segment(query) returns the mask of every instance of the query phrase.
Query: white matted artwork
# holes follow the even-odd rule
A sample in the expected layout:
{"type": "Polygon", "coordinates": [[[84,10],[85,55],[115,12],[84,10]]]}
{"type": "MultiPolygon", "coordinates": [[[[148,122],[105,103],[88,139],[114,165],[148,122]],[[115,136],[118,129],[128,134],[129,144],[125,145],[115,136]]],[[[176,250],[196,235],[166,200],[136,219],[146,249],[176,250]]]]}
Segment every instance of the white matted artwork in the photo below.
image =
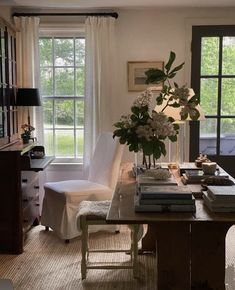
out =
{"type": "MultiPolygon", "coordinates": [[[[131,61],[129,62],[128,63],[128,91],[144,91],[148,86],[149,88],[150,84],[146,84],[146,80],[147,78],[145,74],[145,72],[149,70],[150,69],[163,69],[164,63],[163,61],[131,61]]],[[[155,85],[153,84],[155,88],[155,90],[161,90],[163,86],[163,83],[155,85]]]]}

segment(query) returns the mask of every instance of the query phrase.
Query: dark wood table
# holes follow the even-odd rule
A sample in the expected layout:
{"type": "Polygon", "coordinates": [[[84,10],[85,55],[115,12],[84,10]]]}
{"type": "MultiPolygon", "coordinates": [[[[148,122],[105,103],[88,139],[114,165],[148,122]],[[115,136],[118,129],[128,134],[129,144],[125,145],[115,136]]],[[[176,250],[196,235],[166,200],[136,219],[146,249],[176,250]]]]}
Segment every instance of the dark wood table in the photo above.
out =
{"type": "Polygon", "coordinates": [[[149,228],[148,234],[144,237],[142,245],[148,247],[156,244],[157,266],[157,282],[158,290],[183,290],[192,289],[225,290],[225,238],[228,230],[235,222],[235,214],[227,213],[213,213],[208,210],[201,199],[196,200],[196,213],[136,213],[134,210],[134,196],[136,192],[136,184],[131,180],[125,180],[116,187],[107,218],[107,222],[126,224],[134,223],[143,224],[148,224],[149,228]]]}

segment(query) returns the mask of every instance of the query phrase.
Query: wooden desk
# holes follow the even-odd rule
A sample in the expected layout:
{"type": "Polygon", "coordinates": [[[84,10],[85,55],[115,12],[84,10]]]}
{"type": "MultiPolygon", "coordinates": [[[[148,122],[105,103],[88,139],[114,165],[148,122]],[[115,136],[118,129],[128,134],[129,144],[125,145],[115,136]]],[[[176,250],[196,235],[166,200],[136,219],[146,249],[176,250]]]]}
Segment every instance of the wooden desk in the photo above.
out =
{"type": "Polygon", "coordinates": [[[224,290],[225,286],[224,282],[225,276],[225,237],[228,230],[235,222],[235,214],[225,213],[212,213],[205,207],[202,200],[196,200],[196,213],[135,213],[134,208],[135,181],[119,184],[114,194],[109,212],[106,220],[115,223],[131,223],[148,224],[151,229],[157,249],[157,278],[158,290],[178,290],[203,289],[224,290]]]}

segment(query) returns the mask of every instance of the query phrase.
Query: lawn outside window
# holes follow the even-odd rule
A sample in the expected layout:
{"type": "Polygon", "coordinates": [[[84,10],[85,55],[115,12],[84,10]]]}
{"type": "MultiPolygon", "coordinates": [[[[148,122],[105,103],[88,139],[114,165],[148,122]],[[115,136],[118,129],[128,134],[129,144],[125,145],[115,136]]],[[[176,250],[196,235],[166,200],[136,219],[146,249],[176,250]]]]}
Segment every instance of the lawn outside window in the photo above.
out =
{"type": "Polygon", "coordinates": [[[44,144],[46,149],[47,155],[55,155],[55,163],[82,163],[84,143],[84,111],[85,71],[85,40],[84,36],[62,36],[52,35],[46,36],[44,35],[39,38],[40,60],[41,92],[43,103],[44,133],[44,144]]]}

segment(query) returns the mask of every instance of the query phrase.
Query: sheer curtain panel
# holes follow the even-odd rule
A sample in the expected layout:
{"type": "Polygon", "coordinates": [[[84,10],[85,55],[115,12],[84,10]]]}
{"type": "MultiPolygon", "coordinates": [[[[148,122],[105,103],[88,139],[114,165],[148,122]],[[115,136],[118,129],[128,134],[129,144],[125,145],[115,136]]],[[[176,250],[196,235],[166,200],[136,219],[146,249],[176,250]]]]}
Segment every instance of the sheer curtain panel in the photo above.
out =
{"type": "Polygon", "coordinates": [[[110,106],[114,91],[113,86],[115,67],[115,19],[112,17],[88,17],[85,22],[86,40],[86,92],[85,99],[86,97],[85,106],[85,139],[84,162],[85,174],[88,169],[90,160],[96,143],[98,134],[104,131],[108,131],[112,130],[112,123],[111,119],[112,113],[110,106]]]}
{"type": "MultiPolygon", "coordinates": [[[[38,47],[39,31],[39,25],[40,19],[37,17],[14,17],[14,21],[17,29],[16,37],[16,41],[17,75],[17,86],[24,88],[39,88],[39,51],[38,47]]],[[[41,107],[37,107],[35,110],[31,109],[31,115],[32,125],[37,128],[35,134],[39,142],[42,142],[42,116],[41,107]]],[[[27,122],[27,107],[19,107],[19,126],[27,122]]]]}

